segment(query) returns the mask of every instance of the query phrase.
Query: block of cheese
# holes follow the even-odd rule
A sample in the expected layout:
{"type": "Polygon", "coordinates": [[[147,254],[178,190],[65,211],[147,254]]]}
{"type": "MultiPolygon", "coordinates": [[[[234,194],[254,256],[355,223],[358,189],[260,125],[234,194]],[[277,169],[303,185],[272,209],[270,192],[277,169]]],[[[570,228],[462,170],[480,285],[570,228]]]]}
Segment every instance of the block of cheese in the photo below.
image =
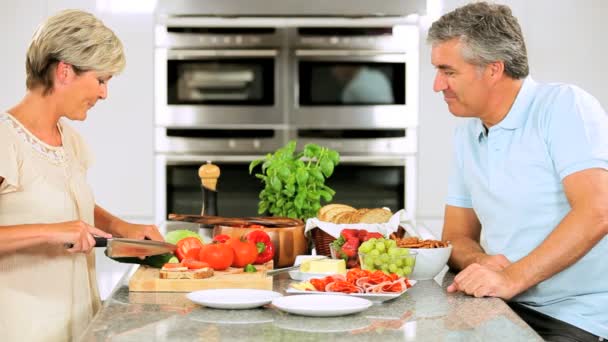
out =
{"type": "Polygon", "coordinates": [[[304,260],[300,266],[300,272],[317,273],[342,274],[346,274],[346,265],[345,260],[341,259],[325,259],[317,260],[314,259],[310,260],[304,260]]]}

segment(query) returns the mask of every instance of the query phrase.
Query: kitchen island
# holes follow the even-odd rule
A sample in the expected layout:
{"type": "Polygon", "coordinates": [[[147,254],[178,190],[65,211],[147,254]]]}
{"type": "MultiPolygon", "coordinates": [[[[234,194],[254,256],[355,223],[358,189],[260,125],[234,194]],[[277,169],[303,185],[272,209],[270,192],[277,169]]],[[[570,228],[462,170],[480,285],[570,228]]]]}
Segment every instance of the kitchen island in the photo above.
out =
{"type": "MultiPolygon", "coordinates": [[[[460,341],[543,341],[540,337],[501,300],[493,298],[475,298],[460,294],[448,294],[445,289],[451,282],[453,275],[449,273],[439,283],[433,280],[420,281],[398,298],[372,307],[358,314],[338,317],[307,317],[288,314],[270,306],[256,309],[240,310],[223,310],[206,308],[191,302],[185,297],[186,293],[129,292],[128,286],[129,272],[123,278],[89,326],[80,341],[315,341],[460,341]]],[[[276,275],[273,284],[274,290],[283,293],[291,281],[286,274],[276,275]]]]}

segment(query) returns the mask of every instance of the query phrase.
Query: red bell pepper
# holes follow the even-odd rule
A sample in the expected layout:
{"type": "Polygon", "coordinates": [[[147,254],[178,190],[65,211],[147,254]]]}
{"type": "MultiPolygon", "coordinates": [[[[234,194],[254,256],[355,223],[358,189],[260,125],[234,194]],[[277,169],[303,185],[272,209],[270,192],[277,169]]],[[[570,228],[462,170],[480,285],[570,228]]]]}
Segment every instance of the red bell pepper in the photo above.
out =
{"type": "Polygon", "coordinates": [[[274,246],[270,239],[269,235],[261,229],[256,229],[251,231],[246,235],[246,239],[255,243],[258,251],[258,255],[253,264],[262,264],[267,262],[273,259],[274,255],[274,246]]]}

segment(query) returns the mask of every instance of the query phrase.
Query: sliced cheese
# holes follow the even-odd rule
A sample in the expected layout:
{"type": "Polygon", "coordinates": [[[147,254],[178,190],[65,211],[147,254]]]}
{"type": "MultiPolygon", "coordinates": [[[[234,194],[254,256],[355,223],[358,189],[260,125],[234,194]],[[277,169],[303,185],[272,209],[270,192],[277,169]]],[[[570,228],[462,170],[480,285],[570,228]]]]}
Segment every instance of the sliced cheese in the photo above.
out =
{"type": "Polygon", "coordinates": [[[342,259],[328,259],[316,260],[304,260],[300,266],[300,272],[317,273],[346,274],[346,262],[342,259]]]}
{"type": "Polygon", "coordinates": [[[297,283],[291,284],[291,287],[298,290],[303,291],[309,290],[316,291],[316,288],[309,282],[300,282],[302,283],[297,283]]]}

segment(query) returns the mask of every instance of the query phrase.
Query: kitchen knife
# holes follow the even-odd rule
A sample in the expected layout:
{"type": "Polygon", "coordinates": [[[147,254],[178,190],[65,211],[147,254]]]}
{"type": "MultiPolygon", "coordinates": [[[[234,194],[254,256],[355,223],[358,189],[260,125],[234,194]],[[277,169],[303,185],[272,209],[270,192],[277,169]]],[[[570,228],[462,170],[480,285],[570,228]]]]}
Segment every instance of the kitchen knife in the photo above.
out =
{"type": "Polygon", "coordinates": [[[142,257],[175,252],[177,246],[169,243],[151,240],[141,240],[121,238],[109,238],[111,239],[95,236],[95,247],[107,247],[106,254],[109,258],[132,257],[142,257]]]}
{"type": "Polygon", "coordinates": [[[283,227],[298,226],[304,223],[300,220],[284,217],[252,217],[232,218],[216,216],[202,215],[204,216],[195,215],[169,214],[168,218],[169,220],[216,225],[222,225],[231,226],[240,225],[244,226],[254,224],[262,225],[268,227],[283,227]]]}

